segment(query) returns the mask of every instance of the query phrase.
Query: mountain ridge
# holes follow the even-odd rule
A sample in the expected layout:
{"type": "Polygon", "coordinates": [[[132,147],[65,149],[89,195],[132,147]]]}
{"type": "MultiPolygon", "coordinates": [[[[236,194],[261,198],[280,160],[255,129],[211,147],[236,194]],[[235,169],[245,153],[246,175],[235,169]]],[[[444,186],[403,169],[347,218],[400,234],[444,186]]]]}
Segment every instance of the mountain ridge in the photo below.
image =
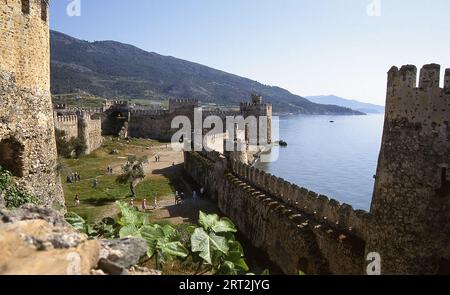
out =
{"type": "Polygon", "coordinates": [[[135,99],[162,100],[173,98],[195,98],[207,103],[215,103],[221,105],[236,105],[243,101],[247,101],[252,93],[263,95],[264,100],[272,103],[276,113],[361,115],[361,112],[333,105],[325,105],[317,104],[277,86],[270,86],[262,84],[256,81],[199,64],[169,56],[164,56],[154,52],[149,52],[132,45],[110,40],[89,42],[81,40],[59,32],[51,31],[51,89],[53,94],[58,94],[84,92],[103,97],[135,99]]]}
{"type": "Polygon", "coordinates": [[[363,102],[353,99],[349,99],[337,96],[332,94],[330,95],[308,96],[304,97],[311,101],[316,103],[331,104],[350,108],[362,112],[370,114],[382,114],[386,111],[384,106],[378,105],[371,103],[367,103],[363,102]]]}

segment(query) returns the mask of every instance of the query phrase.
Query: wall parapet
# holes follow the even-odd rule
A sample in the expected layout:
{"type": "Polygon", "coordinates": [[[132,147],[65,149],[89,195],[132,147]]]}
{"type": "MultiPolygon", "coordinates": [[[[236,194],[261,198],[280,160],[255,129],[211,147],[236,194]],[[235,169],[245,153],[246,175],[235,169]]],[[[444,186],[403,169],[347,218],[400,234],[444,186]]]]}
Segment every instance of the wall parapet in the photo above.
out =
{"type": "Polygon", "coordinates": [[[446,69],[443,83],[444,87],[440,88],[440,74],[441,66],[437,64],[428,64],[421,68],[419,76],[419,83],[417,86],[417,67],[413,65],[403,65],[400,69],[394,66],[388,71],[388,80],[386,109],[387,119],[394,120],[404,118],[411,122],[421,123],[425,126],[448,124],[449,120],[448,114],[450,110],[450,69],[446,69]]]}
{"type": "Polygon", "coordinates": [[[367,233],[370,214],[363,210],[356,210],[350,205],[344,203],[342,204],[338,201],[319,194],[282,179],[251,166],[235,160],[231,160],[231,170],[236,176],[263,191],[278,198],[287,204],[318,219],[349,231],[363,239],[367,238],[367,233]]]}
{"type": "Polygon", "coordinates": [[[76,115],[65,115],[61,116],[56,116],[56,122],[59,123],[76,124],[78,123],[78,119],[76,115]]]}

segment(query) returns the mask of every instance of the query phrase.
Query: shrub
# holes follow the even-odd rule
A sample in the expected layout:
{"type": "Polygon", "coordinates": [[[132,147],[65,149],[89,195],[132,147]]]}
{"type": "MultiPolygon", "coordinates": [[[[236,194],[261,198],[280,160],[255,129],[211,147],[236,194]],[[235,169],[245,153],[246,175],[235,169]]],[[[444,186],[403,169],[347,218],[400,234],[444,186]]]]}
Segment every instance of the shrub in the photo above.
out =
{"type": "Polygon", "coordinates": [[[61,130],[56,129],[55,134],[56,138],[56,142],[58,155],[67,158],[71,158],[73,154],[77,158],[78,158],[86,153],[87,147],[86,143],[82,139],[78,138],[72,138],[68,140],[66,138],[66,132],[61,130]]]}
{"type": "Polygon", "coordinates": [[[7,208],[17,208],[25,204],[31,203],[35,204],[39,203],[36,197],[26,192],[13,183],[12,182],[12,174],[8,171],[4,169],[0,166],[0,191],[4,196],[5,203],[7,208]]]}

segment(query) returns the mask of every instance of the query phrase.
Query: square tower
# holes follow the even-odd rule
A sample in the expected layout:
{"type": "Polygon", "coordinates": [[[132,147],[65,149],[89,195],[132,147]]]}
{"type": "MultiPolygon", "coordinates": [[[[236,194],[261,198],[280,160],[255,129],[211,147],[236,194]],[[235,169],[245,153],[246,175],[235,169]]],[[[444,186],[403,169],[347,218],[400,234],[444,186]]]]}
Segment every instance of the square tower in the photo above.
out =
{"type": "Polygon", "coordinates": [[[50,90],[50,60],[48,10],[49,0],[9,0],[0,2],[0,118],[0,166],[12,172],[17,183],[38,198],[42,204],[58,207],[65,205],[60,181],[57,171],[57,157],[52,106],[50,90]]]}

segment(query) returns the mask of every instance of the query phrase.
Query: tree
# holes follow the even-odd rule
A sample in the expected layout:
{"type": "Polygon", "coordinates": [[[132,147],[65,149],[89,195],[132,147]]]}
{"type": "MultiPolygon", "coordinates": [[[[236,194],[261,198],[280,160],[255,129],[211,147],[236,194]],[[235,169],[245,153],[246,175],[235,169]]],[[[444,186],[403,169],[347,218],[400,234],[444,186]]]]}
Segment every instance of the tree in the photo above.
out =
{"type": "Polygon", "coordinates": [[[86,153],[87,147],[86,143],[81,139],[79,138],[73,138],[70,140],[70,144],[75,154],[75,157],[78,158],[86,153]]]}
{"type": "Polygon", "coordinates": [[[140,157],[134,156],[129,156],[126,164],[122,168],[122,174],[117,177],[116,182],[120,184],[125,184],[129,183],[132,197],[136,197],[135,187],[138,180],[145,178],[144,168],[144,164],[148,162],[147,156],[140,157]]]}
{"type": "Polygon", "coordinates": [[[66,158],[70,158],[73,150],[71,146],[67,140],[66,139],[66,132],[62,130],[56,129],[55,130],[56,143],[58,155],[62,156],[66,158]]]}
{"type": "Polygon", "coordinates": [[[67,158],[71,158],[73,154],[78,158],[86,153],[87,147],[85,141],[79,138],[73,137],[67,140],[67,134],[65,131],[56,129],[55,132],[56,142],[58,155],[67,158]]]}

